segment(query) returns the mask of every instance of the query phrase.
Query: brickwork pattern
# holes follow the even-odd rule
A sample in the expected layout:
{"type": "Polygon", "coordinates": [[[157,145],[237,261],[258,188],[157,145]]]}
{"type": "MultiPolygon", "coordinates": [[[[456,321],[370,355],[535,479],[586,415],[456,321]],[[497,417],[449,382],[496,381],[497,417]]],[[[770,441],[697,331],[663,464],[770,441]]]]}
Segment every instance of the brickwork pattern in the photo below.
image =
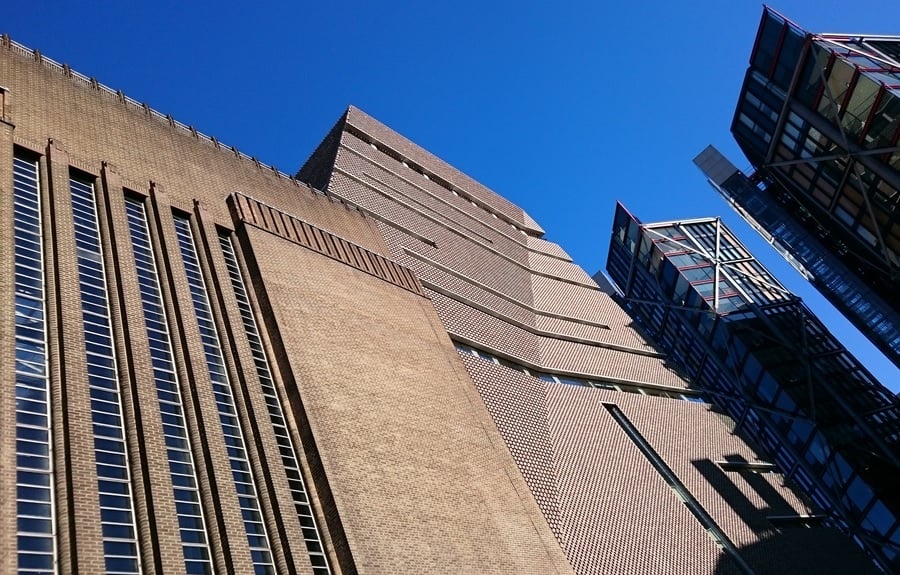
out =
{"type": "Polygon", "coordinates": [[[443,177],[446,181],[470,192],[481,201],[515,221],[537,232],[543,232],[540,228],[523,210],[458,170],[373,119],[357,108],[351,107],[347,115],[347,123],[360,131],[370,135],[376,140],[382,142],[422,166],[428,166],[429,170],[443,177]]]}
{"type": "Polygon", "coordinates": [[[137,516],[149,519],[137,522],[143,567],[149,571],[160,571],[168,573],[185,573],[185,566],[169,469],[158,463],[168,459],[163,433],[163,421],[157,397],[142,391],[143,382],[153,380],[152,364],[132,246],[130,241],[121,179],[112,166],[105,165],[102,169],[102,193],[105,205],[108,235],[106,239],[115,267],[109,270],[109,277],[116,285],[122,297],[111,299],[115,329],[125,336],[116,340],[126,420],[140,421],[141,425],[126,426],[126,431],[131,445],[141,445],[142,449],[131,449],[129,453],[134,477],[133,485],[137,516]]]}
{"type": "MultiPolygon", "coordinates": [[[[528,236],[511,227],[500,203],[486,201],[492,192],[462,178],[452,182],[444,164],[352,107],[346,117],[340,142],[332,142],[331,153],[317,152],[333,169],[327,191],[377,218],[391,255],[418,274],[446,330],[455,339],[528,367],[608,380],[682,389],[689,386],[632,326],[632,319],[558,248],[531,229],[528,236]]],[[[617,402],[622,394],[599,390],[572,392],[496,365],[488,388],[477,370],[485,369],[483,360],[464,358],[477,386],[544,515],[577,572],[659,573],[738,573],[739,567],[711,541],[706,532],[605,409],[598,397],[617,402]],[[637,478],[641,489],[629,488],[637,478]],[[645,534],[634,537],[635,528],[645,534]]],[[[701,458],[725,447],[705,444],[702,437],[728,435],[721,422],[714,416],[686,402],[641,398],[650,402],[639,409],[652,440],[667,454],[666,460],[699,501],[715,510],[712,514],[738,546],[755,546],[772,541],[772,528],[759,509],[791,515],[809,510],[787,489],[768,478],[720,478],[711,458],[701,458]],[[697,428],[684,429],[665,415],[669,406],[697,428]]],[[[730,455],[746,457],[748,448],[738,441],[730,455]]],[[[757,564],[773,567],[757,557],[757,564]]]]}
{"type": "Polygon", "coordinates": [[[392,200],[428,214],[442,222],[468,220],[465,229],[489,242],[494,241],[486,235],[499,236],[490,226],[490,215],[482,209],[458,196],[453,200],[447,201],[452,194],[433,181],[405,166],[396,162],[393,158],[376,150],[369,145],[349,134],[345,134],[340,144],[341,161],[335,168],[356,179],[365,187],[392,200]]]}
{"type": "Polygon", "coordinates": [[[526,236],[526,244],[530,249],[550,256],[559,258],[568,261],[572,261],[570,256],[565,251],[562,247],[554,243],[541,238],[530,236],[526,236]]]}
{"type": "Polygon", "coordinates": [[[563,530],[563,520],[560,514],[554,451],[547,408],[547,388],[544,382],[535,378],[510,373],[506,370],[469,355],[460,354],[469,372],[475,375],[474,381],[499,430],[530,488],[547,521],[563,548],[567,548],[563,530]],[[497,377],[503,384],[488,387],[483,383],[497,377]]]}
{"type": "Polygon", "coordinates": [[[338,172],[334,174],[329,192],[343,199],[362,206],[390,222],[413,230],[437,244],[437,248],[429,248],[416,241],[418,248],[430,257],[482,283],[491,283],[495,288],[508,296],[524,303],[531,304],[531,291],[528,285],[528,270],[521,262],[525,253],[524,247],[520,249],[521,253],[514,257],[479,258],[471,258],[466,255],[480,252],[483,246],[494,248],[465,230],[459,230],[427,218],[403,205],[360,185],[356,180],[338,172]]]}
{"type": "Polygon", "coordinates": [[[9,90],[16,143],[42,154],[48,137],[63,142],[71,153],[71,161],[96,175],[104,161],[116,166],[126,188],[145,192],[151,179],[168,190],[171,205],[183,212],[191,212],[194,198],[216,198],[207,205],[214,222],[228,227],[231,220],[227,205],[221,200],[234,191],[241,191],[287,213],[303,213],[309,223],[343,237],[355,237],[356,243],[381,254],[386,248],[373,222],[361,224],[358,212],[347,209],[334,209],[307,185],[279,174],[237,154],[231,149],[200,137],[185,129],[177,129],[139,106],[134,106],[75,77],[70,77],[4,46],[0,46],[0,74],[9,90]]]}
{"type": "MultiPolygon", "coordinates": [[[[16,429],[15,412],[16,398],[15,385],[2,385],[0,389],[0,533],[13,533],[17,530],[16,475],[16,429]]],[[[13,342],[15,338],[15,274],[0,274],[0,342],[13,342]]],[[[10,246],[14,245],[13,212],[13,174],[10,170],[0,170],[0,246],[10,246]]],[[[17,540],[12,537],[0,537],[0,572],[13,573],[17,562],[17,540]]],[[[0,165],[13,166],[13,126],[5,122],[0,122],[0,165]]],[[[15,364],[15,353],[13,345],[0,345],[0,365],[11,366],[15,364]]],[[[0,248],[0,270],[10,270],[14,268],[15,256],[13,250],[0,248]]]]}
{"type": "Polygon", "coordinates": [[[448,332],[462,341],[481,346],[489,350],[498,350],[503,355],[539,369],[547,368],[600,379],[648,383],[680,389],[688,388],[688,383],[676,373],[667,369],[660,358],[590,345],[584,343],[537,335],[435,291],[425,290],[441,317],[448,332]]]}
{"type": "Polygon", "coordinates": [[[556,508],[544,512],[556,519],[552,527],[578,574],[614,573],[713,573],[720,553],[703,529],[617,427],[602,406],[602,400],[620,399],[623,395],[601,390],[582,390],[567,386],[553,385],[468,355],[464,360],[477,386],[539,502],[544,503],[548,485],[555,495],[556,508]],[[529,438],[529,425],[533,420],[544,421],[544,437],[551,460],[537,465],[520,446],[523,438],[529,438]],[[664,532],[677,532],[677,546],[664,532]]]}
{"type": "MultiPolygon", "coordinates": [[[[43,155],[42,167],[45,195],[56,205],[46,209],[48,266],[48,298],[48,333],[66,334],[65,338],[51,338],[50,350],[54,413],[60,572],[101,572],[103,567],[90,422],[90,407],[79,365],[84,352],[77,281],[73,281],[75,249],[71,246],[71,209],[68,198],[69,165],[95,176],[114,164],[122,167],[105,171],[105,186],[96,186],[107,203],[101,205],[101,228],[109,266],[112,314],[118,349],[127,351],[120,363],[126,378],[124,415],[129,422],[128,437],[137,503],[138,527],[145,570],[183,573],[184,562],[173,511],[172,489],[159,427],[161,422],[146,356],[146,340],[133,269],[129,269],[130,247],[120,203],[127,189],[146,196],[150,179],[171,183],[172,196],[158,191],[150,208],[153,235],[169,314],[179,372],[185,387],[185,410],[193,444],[199,446],[197,464],[204,507],[208,512],[211,544],[218,573],[247,573],[250,557],[234,490],[227,495],[231,472],[220,464],[228,451],[223,440],[212,432],[218,424],[196,328],[191,329],[190,295],[185,292],[183,271],[172,234],[172,206],[191,214],[196,195],[209,200],[214,214],[208,218],[213,225],[234,226],[224,198],[241,184],[280,205],[302,210],[306,218],[333,233],[352,236],[355,243],[377,254],[387,251],[375,225],[354,211],[297,183],[161,122],[137,109],[1,47],[0,76],[18,97],[8,109],[15,127],[3,150],[11,154],[13,143],[43,155]],[[49,154],[41,143],[53,138],[49,154]]],[[[284,541],[302,541],[299,524],[293,527],[266,512],[284,541]]],[[[309,572],[300,554],[295,565],[288,565],[280,554],[280,572],[309,572]]],[[[15,527],[1,530],[4,549],[15,550],[15,527]]],[[[2,477],[2,490],[15,489],[15,474],[2,477]]],[[[284,472],[271,491],[286,490],[284,472]]],[[[15,555],[3,555],[3,561],[15,561],[15,555]]],[[[0,169],[4,180],[10,172],[8,167],[0,169]]],[[[265,448],[277,455],[277,444],[265,448]]],[[[279,477],[275,470],[265,476],[279,477]]]]}
{"type": "Polygon", "coordinates": [[[532,252],[528,252],[528,267],[536,273],[553,276],[553,277],[573,283],[584,285],[594,288],[596,284],[584,270],[568,261],[546,255],[542,253],[532,252]]]}
{"type": "Polygon", "coordinates": [[[184,265],[180,257],[173,216],[168,194],[160,186],[152,186],[149,204],[157,259],[159,264],[168,316],[181,319],[170,323],[176,365],[179,371],[186,417],[192,445],[201,447],[195,453],[202,501],[205,509],[217,511],[208,515],[207,526],[216,569],[225,572],[252,571],[251,555],[237,502],[237,495],[228,461],[228,447],[222,434],[217,412],[216,399],[204,353],[203,344],[184,265]]]}
{"type": "Polygon", "coordinates": [[[759,461],[755,451],[735,436],[723,432],[723,424],[707,406],[670,400],[545,382],[511,369],[468,354],[460,354],[464,362],[555,535],[578,573],[691,573],[717,575],[742,573],[707,535],[705,530],[604,409],[604,402],[619,406],[733,543],[738,546],[744,559],[759,573],[789,572],[814,574],[833,571],[833,566],[855,566],[869,573],[859,550],[831,529],[778,529],[767,519],[767,515],[789,515],[814,511],[784,485],[779,475],[723,471],[716,462],[727,460],[759,461]]]}
{"type": "Polygon", "coordinates": [[[512,223],[500,219],[497,214],[482,204],[476,203],[463,189],[453,190],[397,159],[393,150],[364,142],[351,133],[345,133],[341,139],[339,153],[340,161],[335,163],[334,169],[358,179],[359,183],[397,202],[402,202],[441,220],[453,222],[501,250],[511,250],[514,254],[523,247],[527,247],[526,238],[512,223]]]}
{"type": "Polygon", "coordinates": [[[647,360],[609,352],[609,348],[654,351],[635,331],[625,328],[632,320],[579,268],[570,262],[562,249],[551,249],[552,243],[514,231],[508,223],[466,200],[470,190],[461,188],[455,193],[424,174],[433,173],[434,164],[415,167],[398,146],[398,135],[386,141],[375,140],[374,120],[367,119],[364,134],[355,130],[350,120],[339,143],[335,143],[330,156],[319,150],[320,160],[334,165],[328,192],[376,216],[393,258],[415,271],[427,284],[447,330],[467,341],[547,369],[566,369],[602,377],[628,378],[630,372],[640,380],[686,386],[657,359],[653,368],[647,360]],[[643,362],[643,366],[633,371],[632,361],[643,362]],[[530,241],[540,249],[529,248],[530,241]]]}
{"type": "MultiPolygon", "coordinates": [[[[375,219],[172,121],[67,70],[5,45],[0,46],[0,76],[16,97],[4,110],[14,127],[4,124],[3,153],[11,157],[13,144],[40,154],[46,199],[55,202],[43,218],[64,232],[47,234],[49,290],[48,332],[67,336],[52,339],[50,351],[55,421],[60,573],[103,571],[88,398],[79,357],[84,357],[71,231],[68,177],[69,166],[95,176],[103,199],[101,229],[112,275],[113,327],[127,377],[124,415],[130,426],[127,437],[135,483],[137,526],[146,570],[182,573],[184,569],[160,430],[162,419],[152,385],[140,304],[122,205],[126,193],[145,201],[185,411],[216,572],[237,575],[251,571],[251,555],[228,463],[228,446],[221,434],[214,393],[173,224],[173,212],[190,218],[230,378],[241,388],[235,399],[255,475],[266,478],[259,494],[279,573],[309,573],[300,525],[284,516],[282,500],[289,501],[287,481],[267,418],[249,347],[234,314],[234,296],[223,277],[216,230],[243,228],[245,257],[277,266],[278,288],[258,283],[253,288],[278,292],[279,322],[291,329],[292,352],[302,346],[305,354],[275,355],[280,382],[305,382],[310,372],[296,363],[309,353],[330,376],[282,391],[294,407],[291,432],[304,437],[303,473],[313,479],[310,490],[334,570],[339,573],[426,572],[571,573],[569,566],[467,376],[414,274],[392,259],[375,219]],[[283,312],[318,289],[317,318],[302,329],[296,317],[283,312]],[[355,435],[375,441],[390,453],[383,458],[351,449],[355,435]],[[236,219],[225,198],[242,191],[246,213],[236,219]],[[367,405],[372,389],[392,390],[378,404],[367,405]],[[371,358],[382,358],[376,376],[362,377],[371,358]],[[342,330],[327,330],[344,322],[354,325],[354,345],[342,330]],[[303,395],[328,383],[327,398],[303,395]],[[409,423],[393,427],[399,413],[411,413],[409,423]],[[340,405],[354,378],[359,382],[347,403],[340,405]],[[446,382],[443,394],[431,392],[434,381],[446,382]],[[404,342],[400,352],[389,344],[394,338],[404,342]],[[342,290],[347,303],[330,297],[342,290]],[[420,344],[431,352],[416,357],[420,344]],[[357,413],[370,414],[366,426],[357,413]]],[[[15,528],[11,523],[0,530],[0,565],[15,564],[15,528]]],[[[5,464],[0,472],[0,493],[15,493],[15,476],[5,464]]],[[[0,452],[5,462],[16,455],[4,432],[0,452]]],[[[0,168],[0,192],[9,193],[8,168],[0,168]]],[[[265,335],[275,348],[286,349],[278,336],[265,335]]],[[[12,297],[11,287],[0,282],[0,295],[12,297]]],[[[525,250],[507,238],[513,250],[525,250]]]]}
{"type": "MultiPolygon", "coordinates": [[[[69,166],[104,179],[104,246],[116,262],[114,317],[116,344],[130,370],[125,415],[135,427],[127,435],[136,482],[138,530],[148,569],[181,572],[171,514],[171,479],[157,469],[164,452],[158,437],[158,414],[141,337],[135,277],[127,267],[128,245],[121,233],[123,195],[130,192],[145,199],[185,409],[216,571],[232,575],[251,572],[251,554],[222,435],[201,336],[174,230],[173,210],[191,221],[224,353],[255,474],[265,478],[259,496],[279,573],[310,573],[297,522],[280,518],[289,489],[257,379],[215,238],[219,230],[236,231],[239,258],[255,273],[252,291],[282,395],[290,406],[289,426],[305,450],[300,457],[332,565],[339,573],[561,573],[734,572],[730,564],[605,412],[602,401],[619,403],[734,540],[751,547],[774,543],[782,556],[798,553],[759,519],[759,509],[802,509],[776,481],[717,476],[705,462],[731,454],[751,457],[751,451],[721,434],[704,408],[680,402],[551,385],[498,365],[459,359],[447,334],[534,366],[679,388],[687,384],[649,352],[619,309],[521,209],[352,107],[301,171],[328,196],[123,96],[4,41],[0,45],[0,77],[11,90],[4,94],[0,158],[10,159],[14,144],[41,155],[45,220],[57,226],[44,239],[48,260],[48,333],[52,392],[61,575],[103,571],[90,419],[68,186],[69,166]]],[[[0,496],[0,509],[8,512],[16,488],[8,407],[15,398],[3,389],[0,393],[0,496]]],[[[13,564],[16,543],[9,512],[0,527],[0,571],[13,564]]],[[[12,301],[11,273],[0,273],[0,301],[12,301]]],[[[10,178],[0,165],[0,208],[8,204],[10,178]]],[[[11,334],[13,317],[0,312],[0,336],[11,334]]],[[[12,338],[0,337],[0,358],[10,359],[12,338]]],[[[0,271],[9,272],[11,259],[0,250],[0,271]]],[[[2,225],[0,239],[8,244],[10,226],[2,225]]]]}
{"type": "Polygon", "coordinates": [[[298,218],[277,210],[241,194],[230,195],[230,202],[234,207],[235,217],[246,224],[250,224],[290,241],[322,254],[422,296],[423,291],[414,274],[408,269],[387,258],[360,247],[352,242],[311,225],[298,218]]]}
{"type": "Polygon", "coordinates": [[[534,295],[535,306],[539,309],[545,310],[554,314],[579,320],[593,321],[609,325],[610,311],[618,306],[605,293],[598,291],[595,285],[591,288],[565,283],[543,275],[534,274],[529,278],[531,283],[530,288],[534,295]]]}
{"type": "Polygon", "coordinates": [[[425,256],[406,248],[403,253],[398,259],[414,270],[420,279],[440,289],[444,292],[462,299],[467,302],[513,323],[524,324],[534,329],[536,321],[534,310],[493,290],[488,291],[487,286],[462,278],[460,273],[449,269],[430,260],[425,256]]]}
{"type": "Polygon", "coordinates": [[[45,206],[53,212],[52,224],[44,228],[45,240],[53,242],[46,272],[48,333],[59,333],[59,338],[51,338],[49,349],[52,405],[58,406],[54,419],[54,429],[57,500],[58,531],[69,536],[62,539],[59,547],[61,571],[100,571],[105,569],[100,528],[100,513],[98,508],[96,462],[94,458],[94,441],[91,426],[91,404],[88,382],[83,321],[80,306],[70,304],[80,300],[74,228],[69,188],[69,155],[57,141],[47,147],[49,196],[45,206]],[[91,498],[78,497],[82,493],[93,494],[91,498]],[[72,458],[71,453],[78,453],[80,457],[72,458]]]}
{"type": "Polygon", "coordinates": [[[302,405],[312,431],[355,562],[361,572],[393,572],[444,573],[448,571],[463,573],[550,573],[569,568],[553,556],[560,551],[545,526],[527,491],[524,498],[512,491],[503,459],[490,443],[484,426],[491,424],[487,414],[480,418],[467,391],[470,381],[428,300],[255,228],[245,228],[265,291],[294,373],[302,405]],[[281,265],[286,251],[302,268],[319,270],[318,274],[297,274],[281,265]]]}

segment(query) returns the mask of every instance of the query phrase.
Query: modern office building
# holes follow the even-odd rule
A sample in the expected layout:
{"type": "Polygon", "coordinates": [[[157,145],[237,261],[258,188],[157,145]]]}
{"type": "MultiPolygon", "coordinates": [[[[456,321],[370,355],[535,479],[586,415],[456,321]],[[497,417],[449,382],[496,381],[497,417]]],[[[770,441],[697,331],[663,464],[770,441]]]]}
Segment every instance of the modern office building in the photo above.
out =
{"type": "Polygon", "coordinates": [[[770,464],[805,491],[826,516],[822,520],[843,530],[867,550],[883,568],[900,572],[900,404],[830,333],[798,298],[787,291],[746,249],[718,218],[643,224],[620,204],[616,210],[607,271],[620,289],[625,306],[651,339],[669,354],[670,360],[685,371],[693,385],[733,422],[734,432],[771,455],[770,464]]]}
{"type": "Polygon", "coordinates": [[[900,148],[900,38],[859,34],[816,34],[807,32],[773,10],[765,8],[731,128],[737,142],[755,170],[746,177],[734,168],[721,164],[717,153],[708,151],[698,158],[701,168],[717,172],[711,181],[752,225],[764,228],[764,234],[789,256],[793,264],[892,361],[900,368],[900,148]]]}
{"type": "Polygon", "coordinates": [[[521,209],[353,107],[344,114],[295,179],[4,37],[0,51],[0,332],[0,573],[148,573],[289,574],[692,573],[708,574],[869,572],[874,569],[859,549],[833,529],[816,525],[819,508],[794,490],[751,445],[731,433],[704,396],[632,327],[632,319],[521,209]]]}

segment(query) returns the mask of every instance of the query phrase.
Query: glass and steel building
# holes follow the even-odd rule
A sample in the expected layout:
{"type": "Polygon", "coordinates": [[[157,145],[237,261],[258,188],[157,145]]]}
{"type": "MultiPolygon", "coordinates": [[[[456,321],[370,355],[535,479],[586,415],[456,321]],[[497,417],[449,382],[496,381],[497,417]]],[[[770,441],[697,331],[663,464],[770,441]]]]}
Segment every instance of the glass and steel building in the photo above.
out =
{"type": "Polygon", "coordinates": [[[787,291],[748,251],[716,217],[644,225],[620,204],[616,211],[607,270],[622,293],[622,302],[649,337],[668,353],[671,360],[703,395],[731,420],[735,432],[769,453],[771,464],[800,486],[826,515],[821,519],[851,535],[884,569],[900,569],[900,500],[897,493],[900,470],[900,404],[835,338],[796,296],[787,291]]]}
{"type": "MultiPolygon", "coordinates": [[[[801,266],[818,289],[900,368],[900,146],[900,37],[853,34],[815,34],[806,31],[773,10],[765,8],[730,130],[754,169],[754,173],[725,182],[732,174],[720,173],[710,181],[755,225],[760,225],[801,266]]],[[[715,158],[705,151],[697,161],[705,171],[713,168],[715,158]]]]}

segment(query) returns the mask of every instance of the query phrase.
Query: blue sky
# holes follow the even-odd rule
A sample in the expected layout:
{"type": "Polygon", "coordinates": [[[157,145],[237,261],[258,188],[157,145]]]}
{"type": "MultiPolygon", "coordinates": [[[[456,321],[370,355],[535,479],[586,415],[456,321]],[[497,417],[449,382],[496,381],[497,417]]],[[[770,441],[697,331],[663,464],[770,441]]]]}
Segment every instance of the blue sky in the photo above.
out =
{"type": "MultiPolygon", "coordinates": [[[[739,219],[709,187],[690,160],[710,142],[741,168],[748,167],[729,134],[730,123],[763,5],[743,0],[676,2],[569,2],[438,0],[430,2],[175,2],[168,0],[146,3],[97,0],[90,2],[8,2],[1,12],[0,29],[16,40],[99,81],[286,172],[294,173],[349,104],[355,105],[526,209],[589,274],[604,266],[615,200],[622,200],[643,222],[720,215],[788,287],[796,291],[883,383],[900,392],[900,373],[739,219]]],[[[786,0],[772,6],[811,31],[900,34],[900,5],[894,0],[844,2],[786,0]]]]}

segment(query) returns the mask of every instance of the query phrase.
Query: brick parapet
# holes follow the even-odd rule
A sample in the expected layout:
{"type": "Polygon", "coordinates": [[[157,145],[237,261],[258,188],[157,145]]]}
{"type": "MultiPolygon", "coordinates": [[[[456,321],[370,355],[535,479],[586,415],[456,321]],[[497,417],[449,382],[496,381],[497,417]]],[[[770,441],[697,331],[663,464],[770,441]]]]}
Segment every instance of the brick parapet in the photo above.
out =
{"type": "Polygon", "coordinates": [[[293,212],[303,212],[316,227],[344,236],[344,229],[355,229],[355,242],[381,254],[385,248],[373,222],[361,228],[354,222],[362,215],[351,207],[333,209],[324,205],[342,204],[335,198],[327,198],[307,185],[282,174],[277,174],[268,167],[245,156],[236,157],[232,150],[194,133],[189,127],[173,127],[165,116],[148,114],[142,105],[134,105],[114,91],[105,89],[76,73],[67,74],[44,57],[36,59],[32,53],[0,46],[0,74],[15,100],[11,120],[20,122],[15,135],[18,144],[43,154],[43,142],[52,137],[67,143],[70,154],[70,163],[88,171],[105,162],[116,165],[124,185],[130,189],[145,189],[149,180],[168,187],[171,204],[185,211],[191,211],[194,197],[217,198],[207,206],[216,224],[228,226],[230,222],[227,206],[220,200],[236,190],[250,191],[268,204],[293,212]],[[152,149],[163,153],[145,153],[152,149]],[[79,114],[67,113],[78,108],[79,114]]]}
{"type": "Polygon", "coordinates": [[[248,225],[252,225],[294,243],[338,261],[419,295],[424,295],[422,288],[416,277],[410,270],[379,254],[375,253],[341,237],[311,225],[305,221],[241,194],[234,194],[228,197],[235,218],[248,225]]]}
{"type": "MultiPolygon", "coordinates": [[[[5,48],[10,53],[38,64],[48,71],[69,79],[73,83],[96,93],[97,97],[117,103],[134,112],[181,132],[236,158],[250,163],[259,170],[270,172],[278,177],[299,183],[293,177],[282,171],[240,151],[235,147],[224,144],[214,137],[199,132],[195,127],[181,123],[170,115],[162,113],[125,95],[122,91],[113,89],[72,69],[66,64],[61,64],[47,57],[37,50],[31,49],[13,40],[9,36],[4,34],[0,47],[5,48]]],[[[9,121],[13,114],[12,98],[8,89],[0,89],[0,120],[9,121]]]]}

